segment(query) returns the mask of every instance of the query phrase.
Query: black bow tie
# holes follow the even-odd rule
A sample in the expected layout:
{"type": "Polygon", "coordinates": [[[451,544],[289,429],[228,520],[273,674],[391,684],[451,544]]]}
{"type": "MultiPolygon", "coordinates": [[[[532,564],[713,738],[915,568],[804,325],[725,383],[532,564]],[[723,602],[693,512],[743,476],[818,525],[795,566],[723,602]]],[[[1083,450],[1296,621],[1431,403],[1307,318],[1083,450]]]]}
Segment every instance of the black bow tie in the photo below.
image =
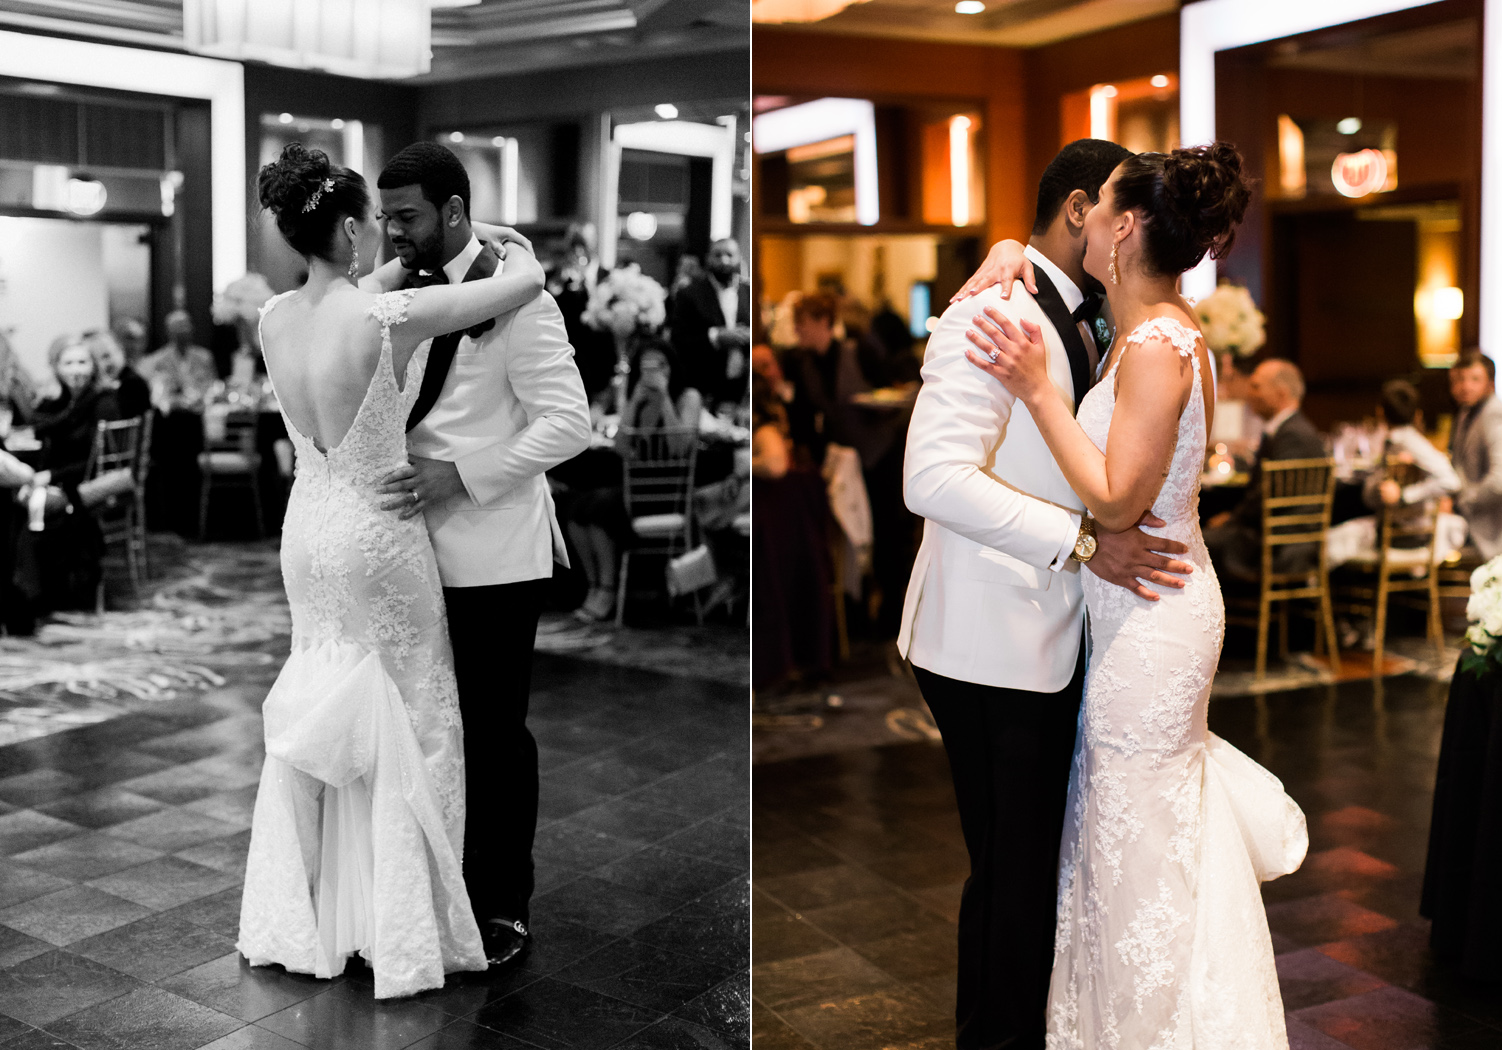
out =
{"type": "MultiPolygon", "coordinates": [[[[451,283],[445,270],[441,267],[432,271],[416,270],[409,273],[406,278],[406,286],[412,288],[419,288],[440,285],[447,285],[451,283]]],[[[494,327],[495,319],[491,318],[463,331],[472,338],[477,339],[494,327]]]]}
{"type": "Polygon", "coordinates": [[[1099,314],[1104,300],[1102,296],[1095,294],[1087,294],[1080,304],[1071,314],[1071,320],[1077,324],[1082,321],[1089,323],[1093,326],[1093,322],[1099,314]]]}

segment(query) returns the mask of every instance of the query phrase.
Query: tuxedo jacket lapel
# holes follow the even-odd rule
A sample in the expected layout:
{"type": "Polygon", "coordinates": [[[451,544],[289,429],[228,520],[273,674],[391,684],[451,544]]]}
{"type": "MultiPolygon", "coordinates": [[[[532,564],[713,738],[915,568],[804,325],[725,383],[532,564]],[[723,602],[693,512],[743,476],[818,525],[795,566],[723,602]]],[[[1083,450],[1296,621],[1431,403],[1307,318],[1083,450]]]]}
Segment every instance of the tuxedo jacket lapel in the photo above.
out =
{"type": "MultiPolygon", "coordinates": [[[[466,333],[477,339],[494,326],[495,320],[491,318],[465,331],[453,332],[433,338],[421,387],[406,423],[408,433],[419,424],[437,402],[452,366],[460,340],[466,333]]],[[[487,246],[477,255],[463,279],[463,283],[493,276],[498,266],[498,259],[487,246]]]]}
{"type": "Polygon", "coordinates": [[[1089,355],[1079,331],[1055,286],[1040,266],[1034,270],[1038,290],[1035,300],[1053,325],[1061,339],[1068,355],[1074,392],[1073,401],[1077,412],[1080,402],[1090,387],[1090,368],[1089,355]]]}

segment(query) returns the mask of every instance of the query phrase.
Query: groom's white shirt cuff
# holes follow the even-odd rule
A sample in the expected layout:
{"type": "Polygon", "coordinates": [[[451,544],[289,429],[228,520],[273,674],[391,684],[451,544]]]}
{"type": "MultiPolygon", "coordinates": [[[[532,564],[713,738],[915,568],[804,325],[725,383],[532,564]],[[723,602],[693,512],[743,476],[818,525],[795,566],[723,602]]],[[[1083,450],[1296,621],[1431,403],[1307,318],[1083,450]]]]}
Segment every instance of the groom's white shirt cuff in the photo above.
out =
{"type": "Polygon", "coordinates": [[[1070,511],[1071,527],[1053,560],[1048,566],[1051,571],[1058,572],[1064,568],[1073,552],[1077,541],[1082,516],[1070,511]]]}

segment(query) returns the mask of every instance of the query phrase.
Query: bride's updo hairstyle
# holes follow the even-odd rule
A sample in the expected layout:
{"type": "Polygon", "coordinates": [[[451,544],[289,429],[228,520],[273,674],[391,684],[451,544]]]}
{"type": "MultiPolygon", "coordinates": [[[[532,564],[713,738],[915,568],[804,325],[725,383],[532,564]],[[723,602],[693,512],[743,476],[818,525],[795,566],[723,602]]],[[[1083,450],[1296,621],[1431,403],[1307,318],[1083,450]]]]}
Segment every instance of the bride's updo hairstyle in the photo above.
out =
{"type": "Polygon", "coordinates": [[[262,206],[273,211],[279,230],[290,246],[301,255],[328,258],[335,231],[346,215],[361,221],[369,214],[371,199],[363,177],[350,169],[334,165],[323,151],[292,142],[285,146],[278,160],[264,166],[258,175],[258,197],[262,206]]]}
{"type": "Polygon", "coordinates": [[[1207,253],[1214,259],[1222,258],[1232,247],[1236,226],[1241,222],[1250,199],[1250,188],[1242,170],[1242,158],[1234,146],[1220,141],[1210,145],[1176,149],[1168,153],[1141,153],[1123,161],[1116,176],[1113,205],[1117,212],[1133,211],[1144,228],[1143,263],[1153,276],[1174,276],[1198,265],[1207,253]]]}

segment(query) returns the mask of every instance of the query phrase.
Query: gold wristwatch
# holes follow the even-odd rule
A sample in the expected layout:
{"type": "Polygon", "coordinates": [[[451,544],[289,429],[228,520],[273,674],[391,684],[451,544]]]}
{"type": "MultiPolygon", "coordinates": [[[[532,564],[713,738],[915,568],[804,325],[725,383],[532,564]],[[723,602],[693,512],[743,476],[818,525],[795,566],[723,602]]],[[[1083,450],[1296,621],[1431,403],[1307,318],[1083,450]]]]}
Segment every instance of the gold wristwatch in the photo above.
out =
{"type": "Polygon", "coordinates": [[[1093,558],[1097,551],[1098,543],[1096,535],[1095,522],[1088,514],[1084,514],[1081,519],[1080,530],[1070,557],[1082,564],[1087,563],[1093,558]]]}

